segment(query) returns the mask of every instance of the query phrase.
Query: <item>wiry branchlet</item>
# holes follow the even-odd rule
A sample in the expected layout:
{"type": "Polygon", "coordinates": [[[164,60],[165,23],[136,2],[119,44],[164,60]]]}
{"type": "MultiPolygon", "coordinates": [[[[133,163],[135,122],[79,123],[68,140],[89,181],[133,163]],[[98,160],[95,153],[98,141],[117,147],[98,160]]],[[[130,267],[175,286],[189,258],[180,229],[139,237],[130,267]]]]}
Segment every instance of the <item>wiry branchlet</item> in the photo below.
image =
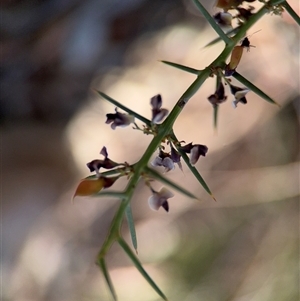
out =
{"type": "Polygon", "coordinates": [[[160,94],[157,95],[151,98],[150,103],[152,107],[152,123],[156,124],[162,121],[168,113],[169,112],[167,109],[163,108],[161,108],[162,104],[162,98],[160,94]]]}
{"type": "Polygon", "coordinates": [[[134,122],[135,121],[134,116],[127,114],[118,112],[116,107],[115,110],[116,113],[113,114],[113,113],[106,114],[107,120],[106,119],[106,124],[111,124],[111,128],[114,130],[117,126],[121,127],[125,127],[134,122]]]}
{"type": "Polygon", "coordinates": [[[238,103],[241,102],[239,103],[247,104],[247,100],[245,96],[250,90],[246,88],[243,88],[235,86],[230,84],[231,93],[234,95],[235,99],[232,103],[233,107],[236,108],[238,103]]]}
{"type": "Polygon", "coordinates": [[[226,101],[227,97],[225,94],[225,90],[222,81],[220,81],[220,82],[216,91],[216,92],[208,97],[209,102],[214,106],[216,106],[226,101]]]}
{"type": "Polygon", "coordinates": [[[92,162],[87,163],[87,166],[91,172],[95,171],[98,178],[99,176],[100,178],[100,168],[111,169],[118,166],[123,165],[119,163],[117,163],[108,158],[108,154],[105,146],[101,149],[100,154],[104,156],[104,158],[103,160],[97,159],[90,161],[92,162]]]}
{"type": "Polygon", "coordinates": [[[189,160],[191,165],[195,165],[200,157],[201,155],[205,157],[208,150],[208,147],[204,145],[190,143],[186,145],[179,148],[186,153],[190,154],[190,160],[189,160]]]}
{"type": "Polygon", "coordinates": [[[149,207],[153,210],[157,211],[160,207],[163,207],[168,213],[169,209],[168,199],[173,197],[174,196],[172,192],[170,192],[167,188],[163,187],[162,187],[159,192],[156,191],[152,189],[152,196],[149,197],[148,201],[149,207]]]}

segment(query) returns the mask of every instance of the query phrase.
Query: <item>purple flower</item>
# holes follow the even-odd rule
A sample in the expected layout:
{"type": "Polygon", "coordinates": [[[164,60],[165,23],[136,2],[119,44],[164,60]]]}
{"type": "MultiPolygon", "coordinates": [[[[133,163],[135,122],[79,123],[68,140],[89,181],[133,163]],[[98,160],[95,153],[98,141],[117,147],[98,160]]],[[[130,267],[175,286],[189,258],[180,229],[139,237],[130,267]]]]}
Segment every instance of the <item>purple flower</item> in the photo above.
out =
{"type": "Polygon", "coordinates": [[[227,32],[232,29],[232,25],[231,23],[232,19],[232,15],[230,13],[226,12],[219,12],[213,16],[214,19],[220,26],[224,32],[227,32]]]}
{"type": "Polygon", "coordinates": [[[104,156],[104,160],[97,159],[90,161],[92,162],[87,163],[87,166],[91,172],[95,171],[98,178],[101,176],[99,171],[101,167],[107,169],[111,169],[117,166],[122,165],[113,161],[108,158],[108,154],[105,145],[100,152],[100,154],[104,156]]]}
{"type": "Polygon", "coordinates": [[[194,144],[190,143],[182,147],[179,148],[186,153],[190,154],[190,163],[191,165],[195,165],[201,155],[205,157],[208,150],[207,146],[198,144],[192,145],[194,144]]]}
{"type": "Polygon", "coordinates": [[[213,94],[208,97],[209,102],[214,106],[216,106],[226,101],[227,97],[225,94],[225,91],[223,83],[220,81],[219,85],[215,93],[213,94]]]}
{"type": "Polygon", "coordinates": [[[114,130],[117,126],[121,127],[125,127],[132,123],[134,123],[134,116],[127,114],[118,112],[116,107],[115,110],[115,114],[112,113],[106,114],[107,120],[106,119],[106,124],[110,124],[111,122],[111,128],[114,130]]]}
{"type": "Polygon", "coordinates": [[[160,207],[163,207],[168,213],[169,209],[168,199],[173,197],[175,195],[172,195],[174,194],[164,187],[162,187],[159,192],[156,191],[152,189],[152,196],[149,197],[148,201],[149,207],[153,210],[157,211],[160,207]]]}
{"type": "Polygon", "coordinates": [[[238,103],[241,102],[239,103],[247,104],[247,100],[245,96],[250,90],[246,88],[242,88],[232,85],[230,85],[231,93],[234,95],[235,99],[232,103],[233,107],[236,108],[238,103]]]}
{"type": "Polygon", "coordinates": [[[158,124],[157,123],[161,122],[168,113],[168,110],[163,108],[161,108],[162,104],[162,99],[160,94],[157,95],[151,98],[150,103],[152,107],[152,123],[158,124]]]}
{"type": "Polygon", "coordinates": [[[174,169],[175,168],[174,163],[170,155],[169,154],[162,151],[160,151],[158,156],[151,162],[151,165],[155,167],[160,166],[166,167],[165,168],[165,172],[167,172],[174,169]]]}

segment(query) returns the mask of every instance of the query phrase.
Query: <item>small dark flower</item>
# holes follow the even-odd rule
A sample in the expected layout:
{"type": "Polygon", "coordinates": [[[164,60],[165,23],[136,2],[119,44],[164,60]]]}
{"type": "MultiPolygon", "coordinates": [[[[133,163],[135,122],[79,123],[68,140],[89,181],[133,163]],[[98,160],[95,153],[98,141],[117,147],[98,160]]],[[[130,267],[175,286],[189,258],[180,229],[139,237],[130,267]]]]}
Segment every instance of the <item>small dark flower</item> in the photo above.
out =
{"type": "Polygon", "coordinates": [[[160,166],[166,167],[165,168],[165,172],[167,172],[174,169],[175,168],[174,163],[172,159],[169,154],[162,151],[160,151],[158,156],[151,162],[151,165],[155,167],[160,166]]]}
{"type": "Polygon", "coordinates": [[[227,97],[226,95],[225,97],[225,91],[223,83],[220,81],[219,85],[215,93],[209,96],[208,99],[213,106],[219,105],[220,104],[226,101],[227,97]]]}
{"type": "Polygon", "coordinates": [[[100,175],[99,171],[101,167],[107,169],[111,169],[117,166],[122,165],[113,161],[108,158],[108,154],[105,145],[100,152],[104,157],[104,160],[97,159],[90,161],[92,162],[87,163],[87,166],[91,172],[95,171],[97,176],[100,177],[100,175]]]}
{"type": "Polygon", "coordinates": [[[159,192],[152,190],[153,195],[149,197],[148,201],[149,207],[153,210],[157,211],[160,207],[163,207],[168,213],[169,209],[169,205],[167,200],[170,198],[171,198],[175,195],[172,195],[174,194],[164,187],[162,187],[159,192]]]}
{"type": "Polygon", "coordinates": [[[219,12],[213,16],[214,19],[220,26],[224,32],[227,32],[232,29],[231,20],[232,22],[232,15],[230,13],[226,12],[219,12]]]}
{"type": "Polygon", "coordinates": [[[255,8],[253,6],[249,6],[249,8],[247,9],[240,7],[235,8],[237,9],[239,13],[236,17],[239,19],[244,22],[247,22],[249,19],[253,14],[252,12],[255,8]]]}
{"type": "Polygon", "coordinates": [[[204,145],[193,145],[195,146],[191,149],[190,156],[190,161],[191,165],[195,165],[198,160],[202,154],[203,157],[204,155],[205,157],[208,150],[208,148],[204,145]]]}
{"type": "Polygon", "coordinates": [[[248,103],[247,102],[247,100],[245,96],[250,90],[246,88],[243,88],[232,85],[230,85],[231,93],[234,95],[235,99],[232,103],[233,107],[236,108],[238,103],[240,102],[244,104],[248,103]]]}
{"type": "Polygon", "coordinates": [[[111,122],[111,128],[114,130],[117,126],[124,127],[128,126],[130,123],[134,123],[134,116],[127,114],[121,113],[117,111],[117,108],[115,108],[115,114],[112,113],[106,114],[107,120],[106,119],[106,124],[110,124],[111,122]]]}
{"type": "Polygon", "coordinates": [[[161,108],[162,104],[162,99],[160,94],[157,95],[151,98],[150,103],[152,107],[152,123],[156,123],[154,124],[161,122],[168,113],[168,110],[163,108],[161,108]]]}
{"type": "Polygon", "coordinates": [[[191,165],[195,165],[201,155],[205,157],[208,150],[207,146],[198,144],[192,145],[194,144],[190,143],[180,148],[183,151],[189,154],[190,154],[190,163],[191,165]]]}

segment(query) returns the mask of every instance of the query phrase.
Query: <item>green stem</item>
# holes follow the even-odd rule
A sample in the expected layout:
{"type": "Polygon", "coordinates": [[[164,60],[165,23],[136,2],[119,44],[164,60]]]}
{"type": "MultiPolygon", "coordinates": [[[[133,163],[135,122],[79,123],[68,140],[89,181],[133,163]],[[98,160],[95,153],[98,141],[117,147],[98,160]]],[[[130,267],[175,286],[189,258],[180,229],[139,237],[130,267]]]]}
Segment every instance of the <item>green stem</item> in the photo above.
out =
{"type": "Polygon", "coordinates": [[[229,44],[231,41],[229,37],[227,36],[216,22],[214,19],[205,8],[201,3],[201,2],[197,0],[193,0],[194,3],[201,12],[205,18],[210,24],[215,31],[216,31],[219,36],[225,43],[225,44],[229,44]]]}
{"type": "Polygon", "coordinates": [[[298,15],[296,13],[288,3],[286,0],[282,5],[285,9],[295,21],[299,26],[300,24],[300,19],[298,15]]]}
{"type": "MultiPolygon", "coordinates": [[[[127,254],[131,254],[130,248],[121,237],[120,230],[126,209],[132,198],[134,192],[142,174],[147,171],[146,168],[149,161],[152,155],[158,148],[161,144],[162,140],[168,135],[172,133],[173,125],[180,113],[191,98],[208,78],[216,67],[224,65],[226,60],[235,46],[245,35],[248,29],[252,27],[263,15],[269,12],[269,7],[275,3],[284,2],[283,0],[271,0],[266,4],[244,24],[240,28],[236,35],[231,39],[227,37],[198,0],[193,0],[204,16],[219,35],[225,42],[226,46],[219,56],[207,67],[199,73],[196,79],[182,95],[172,110],[169,115],[161,125],[158,125],[157,135],[153,137],[153,138],[147,149],[141,158],[133,167],[132,176],[129,181],[125,190],[120,197],[121,203],[113,219],[107,236],[98,255],[98,263],[103,264],[102,260],[111,246],[116,241],[118,241],[127,254]]],[[[104,93],[98,91],[99,94],[128,113],[133,115],[148,125],[151,124],[149,120],[139,115],[112,99],[104,93]]],[[[285,2],[284,6],[286,9],[296,21],[299,25],[299,18],[286,2],[285,2]]],[[[208,186],[206,191],[210,192],[208,186]]]]}
{"type": "MultiPolygon", "coordinates": [[[[195,81],[190,86],[183,94],[178,101],[164,122],[158,126],[158,133],[153,139],[142,157],[134,166],[134,170],[133,175],[129,181],[124,192],[124,197],[113,219],[109,233],[99,253],[100,257],[104,255],[110,247],[113,242],[120,237],[120,230],[125,212],[126,208],[132,197],[141,175],[144,171],[144,168],[148,163],[152,155],[160,145],[165,136],[166,136],[172,132],[173,125],[179,115],[192,96],[196,93],[211,73],[211,67],[206,67],[197,77],[195,81]]],[[[234,42],[229,43],[218,57],[214,60],[210,66],[215,67],[219,66],[224,62],[231,52],[236,43],[244,36],[247,30],[265,14],[269,10],[265,6],[259,10],[256,14],[251,17],[247,23],[242,26],[234,38],[234,42]]],[[[97,92],[101,95],[102,93],[97,92]]]]}

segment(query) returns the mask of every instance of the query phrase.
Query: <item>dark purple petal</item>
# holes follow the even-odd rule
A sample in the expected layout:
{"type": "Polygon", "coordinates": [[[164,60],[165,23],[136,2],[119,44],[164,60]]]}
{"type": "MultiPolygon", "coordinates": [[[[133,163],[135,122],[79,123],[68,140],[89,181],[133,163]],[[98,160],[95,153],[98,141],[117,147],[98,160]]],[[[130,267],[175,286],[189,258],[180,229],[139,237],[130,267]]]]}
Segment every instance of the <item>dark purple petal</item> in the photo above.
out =
{"type": "Polygon", "coordinates": [[[104,188],[108,188],[112,186],[119,177],[119,176],[115,177],[103,177],[104,181],[104,188]]]}
{"type": "Polygon", "coordinates": [[[172,145],[171,147],[171,158],[174,163],[179,163],[180,161],[181,156],[172,145]]]}
{"type": "Polygon", "coordinates": [[[168,201],[165,200],[161,205],[165,210],[167,212],[169,212],[169,206],[168,201]]]}
{"type": "Polygon", "coordinates": [[[207,146],[203,145],[194,145],[192,149],[190,155],[190,163],[193,165],[195,165],[201,155],[204,156],[205,156],[208,150],[207,146]]]}
{"type": "Polygon", "coordinates": [[[97,171],[103,166],[103,160],[99,160],[97,159],[95,160],[94,160],[86,164],[90,171],[91,172],[98,170],[97,171]]]}
{"type": "Polygon", "coordinates": [[[193,147],[193,146],[192,142],[184,146],[181,146],[180,148],[181,150],[186,153],[190,153],[190,152],[193,147]]]}
{"type": "Polygon", "coordinates": [[[174,163],[170,157],[167,157],[163,159],[162,164],[165,168],[165,172],[167,172],[174,169],[175,168],[174,163]]]}
{"type": "Polygon", "coordinates": [[[150,103],[152,107],[153,110],[159,110],[161,108],[162,104],[162,98],[160,94],[157,95],[151,98],[150,103]]]}
{"type": "Polygon", "coordinates": [[[225,91],[224,86],[222,82],[220,82],[220,83],[217,90],[216,90],[215,94],[210,95],[208,98],[208,99],[212,105],[217,105],[227,100],[227,96],[225,96],[225,91]]]}
{"type": "Polygon", "coordinates": [[[152,110],[152,122],[156,124],[157,123],[161,122],[168,113],[168,110],[163,108],[164,109],[156,110],[152,110]]]}
{"type": "Polygon", "coordinates": [[[106,159],[108,156],[107,150],[105,146],[104,145],[100,152],[100,154],[104,156],[106,159]]]}

